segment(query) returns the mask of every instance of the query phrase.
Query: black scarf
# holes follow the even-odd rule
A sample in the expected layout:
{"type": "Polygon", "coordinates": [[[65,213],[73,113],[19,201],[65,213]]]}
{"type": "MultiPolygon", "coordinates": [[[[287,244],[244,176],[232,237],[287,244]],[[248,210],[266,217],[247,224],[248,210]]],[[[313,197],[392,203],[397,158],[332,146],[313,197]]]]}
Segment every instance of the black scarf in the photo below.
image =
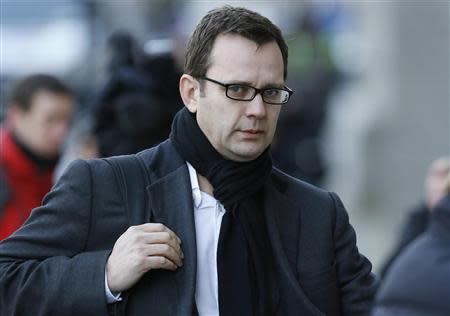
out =
{"type": "Polygon", "coordinates": [[[170,138],[178,153],[195,168],[197,172],[206,178],[212,185],[214,189],[214,197],[224,205],[226,212],[222,220],[219,239],[217,258],[219,302],[220,315],[273,315],[276,303],[272,298],[276,296],[277,287],[274,281],[274,272],[271,249],[267,234],[266,226],[261,205],[261,191],[271,172],[272,163],[268,148],[255,160],[248,162],[236,162],[223,158],[210,143],[199,127],[194,114],[183,108],[174,118],[170,138]]]}

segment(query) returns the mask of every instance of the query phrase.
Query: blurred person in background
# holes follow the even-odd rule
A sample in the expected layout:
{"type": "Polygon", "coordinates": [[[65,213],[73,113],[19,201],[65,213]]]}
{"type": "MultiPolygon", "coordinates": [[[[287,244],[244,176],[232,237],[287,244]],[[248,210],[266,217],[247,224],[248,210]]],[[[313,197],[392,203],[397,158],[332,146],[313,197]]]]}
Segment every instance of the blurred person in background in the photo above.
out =
{"type": "Polygon", "coordinates": [[[134,155],[77,161],[70,165],[39,208],[35,209],[26,224],[0,245],[0,298],[2,315],[45,315],[183,315],[368,315],[377,286],[370,261],[357,250],[355,232],[349,222],[347,211],[337,195],[293,178],[273,167],[269,150],[275,131],[279,114],[293,92],[285,84],[288,60],[287,45],[278,27],[258,13],[242,8],[226,6],[208,12],[198,24],[187,46],[185,70],[179,81],[179,91],[185,106],[174,118],[170,138],[157,146],[134,155]]]}
{"type": "Polygon", "coordinates": [[[86,107],[80,111],[75,112],[72,119],[73,122],[71,126],[70,132],[67,136],[64,148],[54,173],[54,182],[56,182],[63,173],[66,167],[75,159],[82,159],[99,158],[100,156],[97,143],[97,139],[93,133],[93,121],[92,114],[86,107]]]}
{"type": "Polygon", "coordinates": [[[338,80],[339,73],[332,58],[329,41],[312,11],[308,10],[299,18],[297,31],[289,41],[289,52],[291,59],[289,65],[289,76],[288,83],[296,92],[292,97],[291,104],[280,114],[279,125],[272,148],[275,165],[285,172],[297,178],[319,186],[326,173],[326,168],[321,147],[322,132],[327,116],[329,102],[328,99],[338,80]]]}
{"type": "Polygon", "coordinates": [[[424,183],[424,199],[414,208],[407,214],[406,220],[400,231],[399,239],[392,253],[386,261],[381,271],[381,275],[384,276],[393,262],[404,249],[408,245],[425,231],[429,223],[433,210],[440,199],[446,195],[447,177],[450,171],[450,156],[445,156],[437,159],[432,162],[429,167],[427,173],[424,183]]]}
{"type": "Polygon", "coordinates": [[[74,102],[71,90],[61,81],[53,76],[42,74],[35,74],[27,77],[17,82],[12,89],[8,102],[6,116],[0,130],[0,240],[4,239],[21,226],[28,217],[32,209],[40,204],[44,195],[51,189],[54,169],[58,161],[65,137],[68,132],[74,107],[74,102]]]}
{"type": "Polygon", "coordinates": [[[432,210],[429,224],[426,230],[406,247],[402,253],[395,259],[382,282],[376,298],[376,302],[373,312],[373,316],[446,316],[450,315],[450,173],[446,172],[447,186],[444,194],[432,210]]]}
{"type": "Polygon", "coordinates": [[[179,94],[174,92],[178,89],[178,82],[181,72],[177,67],[174,59],[170,52],[160,55],[150,56],[143,51],[130,33],[123,31],[117,31],[110,36],[107,43],[108,79],[104,86],[95,95],[91,103],[93,114],[93,133],[96,139],[99,153],[101,157],[136,153],[159,143],[168,137],[170,130],[170,125],[174,115],[183,106],[179,94]]]}

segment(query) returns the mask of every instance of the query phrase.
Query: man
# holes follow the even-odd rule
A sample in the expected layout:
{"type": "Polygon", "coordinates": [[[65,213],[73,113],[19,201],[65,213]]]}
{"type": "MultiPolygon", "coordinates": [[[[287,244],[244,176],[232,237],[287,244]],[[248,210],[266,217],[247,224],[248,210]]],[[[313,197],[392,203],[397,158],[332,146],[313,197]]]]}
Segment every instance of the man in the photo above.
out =
{"type": "Polygon", "coordinates": [[[450,171],[450,157],[445,156],[435,159],[429,166],[424,183],[424,197],[420,203],[411,211],[407,215],[405,222],[402,227],[397,244],[392,253],[388,258],[381,271],[380,275],[384,276],[392,263],[407,246],[419,236],[426,231],[432,216],[432,212],[438,202],[447,194],[447,187],[448,175],[450,171]]]}
{"type": "Polygon", "coordinates": [[[336,195],[318,189],[290,177],[273,168],[268,151],[273,137],[279,112],[292,93],[284,84],[286,76],[287,47],[278,28],[259,14],[242,8],[224,7],[209,12],[196,28],[187,47],[185,73],[180,80],[180,93],[186,107],[175,116],[169,141],[133,156],[74,162],[24,227],[0,246],[0,302],[6,302],[5,315],[27,310],[34,315],[105,315],[109,312],[121,315],[360,315],[368,313],[375,290],[375,282],[369,261],[358,253],[354,231],[349,224],[346,212],[336,195]]]}
{"type": "Polygon", "coordinates": [[[44,196],[51,189],[54,169],[58,160],[63,141],[67,133],[73,109],[73,98],[69,88],[58,79],[52,76],[39,74],[27,77],[17,83],[12,90],[8,104],[5,122],[0,130],[0,240],[4,239],[21,226],[28,217],[32,208],[39,206],[44,196]]]}
{"type": "Polygon", "coordinates": [[[91,105],[93,112],[93,134],[97,141],[100,157],[133,154],[158,144],[165,140],[169,136],[171,123],[175,114],[183,107],[182,101],[178,93],[173,93],[177,90],[182,68],[178,70],[173,57],[169,54],[161,54],[153,55],[142,52],[136,40],[130,33],[119,31],[112,34],[108,39],[107,45],[108,51],[108,79],[92,100],[91,105]]]}
{"type": "Polygon", "coordinates": [[[448,185],[446,193],[432,211],[430,223],[425,231],[406,247],[404,251],[394,260],[383,281],[377,296],[376,305],[373,312],[373,316],[426,316],[430,315],[437,316],[450,315],[450,302],[449,298],[450,286],[450,173],[447,173],[448,185]]]}

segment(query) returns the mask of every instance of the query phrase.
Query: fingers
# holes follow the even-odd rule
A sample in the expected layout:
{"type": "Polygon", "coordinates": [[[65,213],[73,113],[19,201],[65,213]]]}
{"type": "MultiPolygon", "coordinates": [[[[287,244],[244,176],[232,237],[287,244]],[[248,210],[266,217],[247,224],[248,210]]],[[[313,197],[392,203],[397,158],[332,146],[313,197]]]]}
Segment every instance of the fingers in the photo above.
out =
{"type": "Polygon", "coordinates": [[[182,265],[182,261],[184,257],[181,247],[181,241],[175,233],[162,224],[152,223],[148,223],[142,225],[129,227],[116,241],[106,264],[106,268],[109,288],[113,291],[118,292],[128,289],[138,282],[142,275],[153,269],[158,269],[175,270],[182,265]]]}
{"type": "Polygon", "coordinates": [[[172,237],[174,236],[172,236],[166,232],[157,232],[153,233],[144,233],[137,238],[141,238],[141,241],[146,243],[149,244],[168,244],[178,251],[181,251],[181,244],[177,241],[179,240],[172,237]]]}
{"type": "Polygon", "coordinates": [[[179,239],[177,235],[165,225],[160,223],[147,223],[141,225],[135,226],[136,228],[141,230],[145,232],[165,232],[169,234],[171,238],[172,238],[181,244],[181,239],[179,239]]]}
{"type": "MultiPolygon", "coordinates": [[[[147,223],[142,225],[131,227],[130,228],[133,232],[135,239],[133,244],[141,245],[142,249],[144,255],[152,257],[164,257],[177,267],[182,266],[182,260],[184,257],[181,247],[181,241],[175,233],[164,225],[159,223],[147,223]]],[[[168,265],[173,266],[169,263],[160,264],[164,267],[168,265]]]]}
{"type": "Polygon", "coordinates": [[[168,259],[178,267],[182,267],[182,258],[183,260],[182,254],[181,254],[173,249],[172,247],[167,244],[149,244],[151,245],[147,245],[145,254],[150,257],[163,257],[168,259]]]}
{"type": "Polygon", "coordinates": [[[165,257],[161,256],[151,256],[146,258],[146,263],[148,267],[148,270],[153,269],[165,269],[174,271],[178,268],[176,264],[175,264],[170,260],[165,257]]]}
{"type": "Polygon", "coordinates": [[[168,228],[162,224],[149,223],[142,225],[128,228],[131,230],[135,230],[134,234],[135,242],[139,244],[145,243],[146,244],[168,244],[177,252],[180,257],[184,257],[181,248],[181,241],[177,235],[172,231],[168,228]]]}

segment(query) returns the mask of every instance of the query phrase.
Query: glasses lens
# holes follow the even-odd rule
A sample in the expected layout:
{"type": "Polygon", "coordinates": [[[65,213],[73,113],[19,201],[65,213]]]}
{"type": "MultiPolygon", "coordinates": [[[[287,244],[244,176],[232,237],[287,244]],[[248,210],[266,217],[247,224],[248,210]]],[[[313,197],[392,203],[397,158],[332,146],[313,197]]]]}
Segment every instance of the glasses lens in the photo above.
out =
{"type": "Polygon", "coordinates": [[[264,101],[268,103],[277,104],[283,104],[288,102],[289,98],[289,92],[285,90],[281,89],[269,89],[264,91],[263,96],[264,101]]]}
{"type": "Polygon", "coordinates": [[[227,89],[227,96],[234,99],[241,100],[250,100],[254,97],[255,91],[255,89],[251,87],[243,85],[233,84],[234,85],[229,85],[227,89]]]}

